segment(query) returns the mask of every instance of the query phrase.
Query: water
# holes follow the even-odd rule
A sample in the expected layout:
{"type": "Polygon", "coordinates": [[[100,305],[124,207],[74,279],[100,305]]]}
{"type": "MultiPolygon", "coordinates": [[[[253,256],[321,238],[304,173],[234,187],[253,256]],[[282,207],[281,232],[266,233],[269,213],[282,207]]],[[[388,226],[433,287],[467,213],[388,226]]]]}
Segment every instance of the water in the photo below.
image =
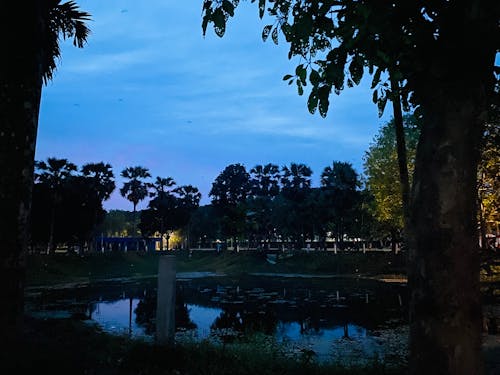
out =
{"type": "MultiPolygon", "coordinates": [[[[406,357],[407,317],[406,289],[403,285],[391,284],[353,278],[309,279],[258,277],[237,278],[213,278],[181,279],[177,280],[176,337],[178,341],[207,339],[217,342],[231,343],[258,334],[272,338],[292,352],[299,353],[309,349],[318,360],[358,364],[371,361],[376,358],[389,363],[403,363],[406,357]]],[[[70,290],[45,291],[32,295],[30,304],[32,313],[47,316],[71,316],[97,324],[106,332],[138,338],[149,341],[154,340],[156,301],[156,279],[138,283],[108,283],[70,290]]]]}

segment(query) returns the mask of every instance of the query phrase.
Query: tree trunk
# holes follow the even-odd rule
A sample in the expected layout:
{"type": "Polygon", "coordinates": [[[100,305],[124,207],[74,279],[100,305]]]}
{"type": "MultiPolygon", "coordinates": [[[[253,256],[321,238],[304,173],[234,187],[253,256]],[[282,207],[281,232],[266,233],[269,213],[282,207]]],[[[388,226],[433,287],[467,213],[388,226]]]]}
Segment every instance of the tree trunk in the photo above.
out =
{"type": "Polygon", "coordinates": [[[409,288],[411,292],[410,315],[410,374],[459,374],[468,375],[481,374],[480,344],[481,340],[481,312],[479,282],[479,260],[476,225],[476,177],[479,143],[482,125],[476,112],[477,102],[469,101],[452,101],[450,95],[434,96],[424,115],[425,124],[418,147],[412,198],[412,229],[416,237],[410,248],[409,288]]]}
{"type": "Polygon", "coordinates": [[[409,225],[410,217],[410,189],[409,176],[407,162],[407,153],[401,103],[399,82],[391,76],[390,80],[391,82],[392,99],[394,120],[396,139],[396,143],[401,192],[403,212],[403,243],[406,242],[411,234],[409,225]]]}
{"type": "Polygon", "coordinates": [[[39,31],[41,23],[39,2],[17,2],[7,1],[0,4],[0,12],[4,17],[0,23],[0,37],[5,53],[0,63],[0,171],[0,209],[2,220],[0,227],[0,300],[4,302],[0,312],[1,331],[0,336],[1,344],[19,338],[22,332],[24,306],[23,302],[25,265],[25,259],[29,240],[28,236],[29,230],[28,222],[31,205],[36,137],[42,84],[41,67],[41,57],[38,46],[40,35],[39,31]]]}
{"type": "Polygon", "coordinates": [[[411,204],[411,229],[414,234],[411,239],[409,256],[410,268],[408,277],[410,293],[410,374],[443,375],[478,375],[483,373],[481,350],[481,310],[479,280],[479,254],[477,236],[477,196],[476,191],[477,169],[481,139],[494,86],[493,71],[497,45],[488,41],[488,36],[498,30],[498,19],[494,16],[498,2],[475,1],[451,3],[441,25],[439,42],[424,45],[426,68],[412,76],[416,100],[420,103],[423,116],[423,126],[417,150],[411,204]]]}

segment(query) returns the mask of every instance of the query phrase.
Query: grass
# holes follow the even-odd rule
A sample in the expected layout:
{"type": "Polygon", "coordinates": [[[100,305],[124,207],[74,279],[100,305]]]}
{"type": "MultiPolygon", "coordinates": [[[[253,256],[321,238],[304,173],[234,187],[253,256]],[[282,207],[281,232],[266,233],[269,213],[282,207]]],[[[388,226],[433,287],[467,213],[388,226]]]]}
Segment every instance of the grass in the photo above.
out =
{"type": "MultiPolygon", "coordinates": [[[[404,274],[403,257],[385,253],[366,254],[356,253],[340,253],[336,255],[329,253],[296,253],[292,257],[278,260],[274,265],[267,262],[263,254],[242,252],[238,254],[228,253],[217,254],[213,252],[194,251],[191,257],[185,252],[176,252],[176,272],[185,272],[204,271],[237,276],[248,273],[288,273],[340,275],[361,275],[404,274]]],[[[37,255],[28,256],[27,267],[27,285],[31,286],[78,282],[115,278],[142,277],[155,276],[157,272],[159,254],[142,254],[134,252],[123,253],[89,254],[81,256],[75,254],[37,255]]]]}

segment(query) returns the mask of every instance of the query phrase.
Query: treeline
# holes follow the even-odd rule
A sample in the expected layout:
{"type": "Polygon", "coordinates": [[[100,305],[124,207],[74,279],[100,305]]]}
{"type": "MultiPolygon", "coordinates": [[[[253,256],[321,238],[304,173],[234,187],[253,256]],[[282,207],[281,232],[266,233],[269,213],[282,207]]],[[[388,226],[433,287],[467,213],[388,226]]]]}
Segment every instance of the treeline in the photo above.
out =
{"type": "MultiPolygon", "coordinates": [[[[91,248],[94,238],[102,236],[115,236],[146,237],[159,234],[165,239],[168,249],[170,236],[175,231],[180,231],[186,246],[212,246],[215,240],[225,242],[231,238],[234,245],[243,240],[253,247],[273,241],[287,242],[288,246],[300,248],[309,240],[314,240],[321,247],[325,247],[327,237],[333,237],[341,248],[345,238],[382,239],[390,238],[394,244],[398,239],[400,228],[398,219],[386,220],[377,213],[376,191],[383,185],[391,185],[393,194],[386,193],[385,205],[401,206],[400,197],[393,189],[398,186],[397,176],[383,161],[384,155],[391,161],[394,150],[387,146],[387,140],[392,134],[381,135],[366,154],[365,169],[373,175],[366,185],[350,163],[336,161],[322,170],[320,187],[311,187],[312,169],[301,162],[282,167],[271,163],[255,166],[248,171],[243,164],[229,164],[216,178],[209,193],[211,204],[199,208],[201,193],[192,185],[178,186],[171,177],[157,177],[153,180],[148,169],[141,166],[129,167],[122,170],[121,175],[125,180],[119,193],[132,203],[132,212],[116,211],[106,215],[103,204],[115,189],[115,180],[111,165],[103,162],[85,164],[80,168],[66,159],[49,158],[45,161],[36,162],[32,220],[32,248],[52,252],[59,243],[73,248],[91,248]],[[390,173],[390,180],[377,181],[373,166],[377,162],[390,173]],[[137,212],[137,205],[148,198],[147,209],[137,212]],[[386,147],[382,152],[374,151],[382,144],[386,147]]],[[[398,216],[397,210],[389,216],[398,216]]]]}
{"type": "MultiPolygon", "coordinates": [[[[320,187],[313,187],[311,181],[313,172],[309,166],[297,162],[283,167],[272,163],[255,166],[249,170],[240,163],[228,165],[216,178],[209,193],[211,204],[199,207],[201,194],[197,188],[191,185],[178,186],[172,177],[152,177],[147,168],[139,166],[124,168],[120,174],[125,180],[119,193],[132,203],[132,212],[116,210],[106,213],[102,205],[115,189],[115,180],[111,165],[102,162],[85,164],[80,169],[66,159],[51,158],[36,162],[35,184],[33,192],[31,241],[33,249],[52,251],[62,243],[74,248],[92,248],[93,239],[99,236],[112,236],[147,237],[160,234],[166,241],[167,249],[173,231],[181,235],[183,247],[212,247],[217,239],[224,244],[230,239],[234,246],[244,241],[247,246],[255,247],[277,242],[300,248],[312,239],[319,248],[325,248],[327,238],[334,239],[338,247],[344,247],[344,239],[382,240],[391,242],[393,247],[401,240],[403,218],[394,125],[391,121],[382,127],[365,154],[363,175],[358,174],[350,163],[335,161],[321,171],[320,187]],[[137,213],[137,204],[148,198],[147,208],[137,213]]],[[[478,226],[482,235],[482,244],[487,245],[486,234],[492,232],[498,224],[498,127],[488,125],[479,172],[478,199],[478,226]]],[[[412,115],[404,118],[404,124],[410,179],[421,126],[412,115]]]]}
{"type": "Polygon", "coordinates": [[[63,243],[73,249],[82,249],[90,244],[96,232],[96,228],[103,222],[106,212],[103,208],[103,202],[110,197],[115,188],[114,174],[110,165],[102,162],[85,164],[80,169],[66,159],[49,158],[45,161],[36,161],[35,166],[35,181],[33,189],[31,220],[31,250],[53,252],[58,244],[63,243]]]}

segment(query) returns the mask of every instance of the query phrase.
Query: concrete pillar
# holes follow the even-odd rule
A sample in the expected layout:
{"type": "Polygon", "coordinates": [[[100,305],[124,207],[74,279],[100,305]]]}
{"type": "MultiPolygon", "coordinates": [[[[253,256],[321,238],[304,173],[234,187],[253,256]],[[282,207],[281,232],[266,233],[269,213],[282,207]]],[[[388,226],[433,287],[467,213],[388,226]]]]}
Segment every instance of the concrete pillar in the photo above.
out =
{"type": "Polygon", "coordinates": [[[176,272],[175,255],[161,255],[159,258],[157,300],[156,323],[156,340],[158,344],[173,346],[175,337],[175,305],[176,283],[176,272]]]}

